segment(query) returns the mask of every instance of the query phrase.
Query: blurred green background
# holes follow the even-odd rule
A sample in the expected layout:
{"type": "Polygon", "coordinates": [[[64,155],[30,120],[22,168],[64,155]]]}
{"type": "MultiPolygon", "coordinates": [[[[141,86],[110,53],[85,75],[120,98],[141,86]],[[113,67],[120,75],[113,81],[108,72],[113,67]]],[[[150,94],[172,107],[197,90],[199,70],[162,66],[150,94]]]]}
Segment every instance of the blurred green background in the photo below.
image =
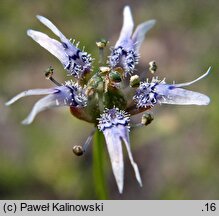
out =
{"type": "MultiPolygon", "coordinates": [[[[154,110],[155,119],[150,126],[132,131],[131,135],[133,154],[141,172],[143,183],[143,188],[139,187],[135,179],[133,171],[127,156],[125,160],[125,185],[123,194],[119,195],[113,175],[109,159],[105,149],[106,160],[105,167],[106,182],[110,199],[219,199],[219,81],[218,77],[219,41],[219,31],[218,16],[219,1],[213,0],[206,1],[202,0],[171,0],[167,1],[157,0],[126,1],[72,0],[47,0],[27,1],[1,0],[0,7],[0,71],[1,75],[0,84],[0,199],[99,199],[94,189],[92,169],[92,144],[84,156],[78,157],[72,154],[72,145],[83,144],[92,129],[92,125],[78,120],[71,116],[67,108],[49,110],[39,114],[33,124],[29,126],[22,126],[19,122],[26,117],[38,97],[25,98],[10,107],[5,107],[4,103],[14,95],[24,90],[32,88],[47,88],[53,85],[44,78],[44,70],[51,65],[56,69],[55,77],[62,82],[66,79],[66,74],[58,60],[30,39],[25,33],[28,28],[39,30],[53,36],[34,16],[38,14],[44,15],[53,21],[66,36],[79,40],[94,57],[98,58],[95,41],[102,37],[108,38],[112,47],[118,37],[122,23],[122,9],[127,3],[131,6],[134,18],[136,24],[153,18],[157,20],[157,24],[149,33],[141,49],[141,59],[138,68],[142,72],[149,61],[156,60],[159,66],[158,77],[166,77],[168,82],[185,82],[193,80],[204,73],[211,64],[213,68],[212,73],[206,78],[188,89],[202,92],[210,96],[212,101],[210,105],[205,107],[191,106],[176,106],[166,105],[158,106],[154,110]]],[[[141,116],[136,116],[134,121],[138,120],[141,116]]]]}

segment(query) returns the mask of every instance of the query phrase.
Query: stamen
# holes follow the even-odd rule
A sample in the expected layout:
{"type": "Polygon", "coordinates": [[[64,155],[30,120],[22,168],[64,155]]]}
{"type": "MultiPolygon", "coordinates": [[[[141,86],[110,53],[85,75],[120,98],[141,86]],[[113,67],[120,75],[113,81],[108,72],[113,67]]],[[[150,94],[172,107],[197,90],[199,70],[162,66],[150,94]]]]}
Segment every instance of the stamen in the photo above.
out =
{"type": "Polygon", "coordinates": [[[91,142],[91,141],[96,130],[96,127],[90,134],[86,141],[83,145],[84,146],[75,145],[75,147],[74,145],[72,149],[74,154],[78,156],[79,156],[83,155],[86,151],[91,142]]]}
{"type": "Polygon", "coordinates": [[[54,70],[51,66],[46,70],[45,75],[46,79],[48,79],[54,83],[54,84],[58,86],[62,86],[62,84],[61,84],[52,77],[54,70]]]}
{"type": "Polygon", "coordinates": [[[99,64],[102,64],[104,59],[104,48],[106,47],[109,42],[110,41],[108,41],[105,39],[101,39],[101,40],[96,42],[96,44],[99,49],[99,64]]]}

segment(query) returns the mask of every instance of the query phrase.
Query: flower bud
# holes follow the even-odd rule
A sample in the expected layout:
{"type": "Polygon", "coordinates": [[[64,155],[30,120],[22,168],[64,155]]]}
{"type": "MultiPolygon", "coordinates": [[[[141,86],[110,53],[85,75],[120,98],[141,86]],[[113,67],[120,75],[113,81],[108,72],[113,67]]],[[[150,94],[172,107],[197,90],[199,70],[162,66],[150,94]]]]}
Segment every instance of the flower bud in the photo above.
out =
{"type": "Polygon", "coordinates": [[[140,83],[140,79],[138,75],[133,75],[132,77],[131,75],[130,82],[130,87],[136,88],[134,87],[139,87],[140,83]]]}
{"type": "Polygon", "coordinates": [[[142,124],[146,126],[150,124],[153,120],[154,119],[152,115],[149,113],[145,113],[145,115],[144,113],[142,117],[141,124],[142,124]]]}
{"type": "Polygon", "coordinates": [[[150,63],[149,61],[149,69],[152,74],[154,74],[157,70],[158,66],[157,68],[157,65],[155,61],[151,61],[150,63]]]}
{"type": "Polygon", "coordinates": [[[72,149],[74,154],[78,156],[79,156],[83,155],[84,151],[82,147],[82,146],[77,145],[72,147],[74,148],[72,149]]]}

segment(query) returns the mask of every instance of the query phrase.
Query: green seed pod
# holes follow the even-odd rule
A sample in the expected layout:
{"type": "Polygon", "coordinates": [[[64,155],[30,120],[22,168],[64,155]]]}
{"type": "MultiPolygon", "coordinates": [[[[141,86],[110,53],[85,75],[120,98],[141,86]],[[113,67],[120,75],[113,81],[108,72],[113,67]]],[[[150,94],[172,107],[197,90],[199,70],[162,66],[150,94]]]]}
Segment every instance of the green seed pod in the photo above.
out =
{"type": "Polygon", "coordinates": [[[134,87],[139,87],[140,83],[140,79],[138,75],[133,75],[135,76],[131,76],[130,81],[130,87],[136,88],[134,87]]]}
{"type": "Polygon", "coordinates": [[[116,71],[112,71],[109,73],[109,77],[110,81],[117,83],[121,82],[122,81],[120,73],[116,71]]]}

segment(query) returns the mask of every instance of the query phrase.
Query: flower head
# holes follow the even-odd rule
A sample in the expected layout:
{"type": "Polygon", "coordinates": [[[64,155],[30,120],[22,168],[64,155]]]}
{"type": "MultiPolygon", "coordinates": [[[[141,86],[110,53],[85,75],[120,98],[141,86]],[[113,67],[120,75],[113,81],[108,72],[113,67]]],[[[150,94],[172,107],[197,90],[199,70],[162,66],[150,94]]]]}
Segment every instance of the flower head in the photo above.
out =
{"type": "MultiPolygon", "coordinates": [[[[203,75],[194,81],[180,84],[168,84],[163,80],[158,80],[158,78],[153,78],[150,83],[148,80],[140,82],[140,78],[136,75],[131,76],[130,83],[124,82],[126,76],[135,73],[136,65],[140,57],[139,50],[146,33],[154,26],[156,20],[152,20],[139,24],[132,35],[134,25],[130,8],[126,6],[123,12],[123,26],[119,38],[111,52],[111,54],[101,67],[96,67],[91,75],[91,65],[93,60],[89,54],[81,50],[63,35],[53,23],[44,17],[38,16],[39,21],[49,28],[52,32],[60,38],[60,42],[47,36],[46,34],[33,30],[28,30],[27,34],[34,40],[56,57],[57,57],[67,71],[75,81],[70,80],[65,82],[65,84],[61,84],[52,77],[52,71],[47,72],[46,77],[56,84],[56,87],[45,89],[33,89],[22,92],[7,102],[6,105],[10,105],[19,99],[26,96],[33,95],[48,95],[37,101],[29,115],[22,123],[27,124],[32,123],[36,115],[43,110],[54,107],[68,106],[72,114],[78,118],[94,124],[104,135],[112,166],[113,171],[120,194],[123,190],[124,180],[124,167],[122,145],[124,143],[137,180],[142,187],[142,183],[138,167],[132,156],[129,138],[131,115],[143,112],[153,108],[156,104],[207,105],[210,101],[209,97],[200,93],[181,88],[191,85],[208,75],[210,69],[203,75]],[[86,76],[88,72],[90,75],[86,76]]],[[[78,155],[82,155],[91,140],[95,129],[88,138],[83,147],[79,146],[74,146],[73,151],[78,155]]],[[[143,113],[142,122],[137,126],[147,125],[154,119],[150,114],[143,113]]],[[[103,49],[107,44],[107,41],[96,43],[100,49],[101,62],[103,59],[103,49]]],[[[155,73],[157,67],[154,61],[150,66],[151,73],[155,73]]]]}

